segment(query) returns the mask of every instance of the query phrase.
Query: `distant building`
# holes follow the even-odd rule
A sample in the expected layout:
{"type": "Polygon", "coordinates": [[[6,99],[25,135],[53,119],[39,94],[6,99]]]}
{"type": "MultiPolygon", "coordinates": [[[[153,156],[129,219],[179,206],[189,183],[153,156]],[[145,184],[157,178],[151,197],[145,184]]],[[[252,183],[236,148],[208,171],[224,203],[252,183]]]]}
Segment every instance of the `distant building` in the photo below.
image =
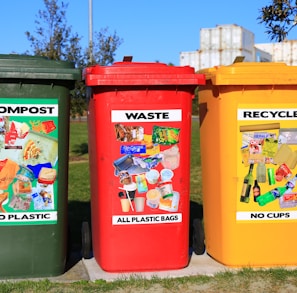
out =
{"type": "Polygon", "coordinates": [[[287,64],[288,65],[297,65],[297,41],[295,40],[291,40],[289,41],[285,41],[276,43],[260,44],[255,44],[255,48],[266,52],[272,56],[272,61],[275,62],[282,62],[287,64]]]}
{"type": "Polygon", "coordinates": [[[200,31],[200,49],[196,51],[186,52],[180,52],[180,65],[184,66],[188,65],[195,68],[195,71],[204,68],[209,68],[215,66],[232,64],[237,56],[244,56],[244,62],[283,62],[289,65],[297,65],[297,41],[285,41],[280,43],[254,44],[254,34],[248,30],[238,25],[233,24],[231,25],[218,25],[214,28],[202,28],[200,31]]]}

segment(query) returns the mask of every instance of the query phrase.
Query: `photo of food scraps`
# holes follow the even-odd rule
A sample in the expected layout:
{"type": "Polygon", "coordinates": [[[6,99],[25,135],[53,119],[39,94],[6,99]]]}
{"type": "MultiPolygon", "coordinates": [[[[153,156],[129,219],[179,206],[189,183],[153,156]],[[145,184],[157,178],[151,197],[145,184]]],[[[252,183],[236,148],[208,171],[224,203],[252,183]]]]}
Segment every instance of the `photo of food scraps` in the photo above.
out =
{"type": "Polygon", "coordinates": [[[54,166],[56,165],[58,153],[58,144],[57,139],[48,135],[57,128],[53,120],[49,120],[41,121],[42,120],[19,121],[7,116],[0,116],[0,212],[25,211],[32,211],[50,209],[54,209],[54,185],[57,175],[54,166]]]}
{"type": "Polygon", "coordinates": [[[1,173],[5,172],[6,176],[10,172],[5,181],[2,181],[0,195],[0,212],[21,211],[32,211],[54,209],[54,192],[53,185],[56,179],[56,170],[52,168],[51,163],[24,166],[20,166],[11,160],[7,159],[0,172],[0,178],[2,178],[1,173]]]}

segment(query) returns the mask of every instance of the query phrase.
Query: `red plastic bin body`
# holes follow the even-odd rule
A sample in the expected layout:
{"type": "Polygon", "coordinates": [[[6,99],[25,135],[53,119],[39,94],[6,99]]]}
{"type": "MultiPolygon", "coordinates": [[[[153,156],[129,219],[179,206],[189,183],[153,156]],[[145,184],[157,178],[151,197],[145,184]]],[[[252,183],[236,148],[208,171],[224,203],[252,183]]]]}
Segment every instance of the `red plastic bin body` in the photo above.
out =
{"type": "Polygon", "coordinates": [[[196,86],[205,82],[203,75],[194,74],[193,68],[168,66],[160,63],[143,63],[119,62],[109,66],[95,66],[85,69],[85,83],[91,90],[91,95],[88,112],[92,227],[92,241],[94,258],[102,269],[111,272],[144,271],[184,268],[188,263],[189,198],[190,188],[190,155],[192,99],[196,86]],[[151,176],[154,172],[160,176],[156,179],[151,176]]]}

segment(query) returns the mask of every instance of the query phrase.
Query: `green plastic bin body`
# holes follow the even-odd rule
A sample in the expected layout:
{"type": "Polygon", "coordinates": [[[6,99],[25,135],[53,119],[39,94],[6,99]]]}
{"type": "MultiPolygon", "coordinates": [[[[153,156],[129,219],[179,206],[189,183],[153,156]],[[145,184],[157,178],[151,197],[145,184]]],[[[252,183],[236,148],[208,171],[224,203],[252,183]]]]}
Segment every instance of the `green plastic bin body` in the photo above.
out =
{"type": "Polygon", "coordinates": [[[0,230],[1,240],[0,257],[1,261],[0,272],[0,279],[55,276],[64,273],[67,253],[67,230],[68,174],[69,129],[69,91],[74,88],[75,80],[80,79],[80,71],[74,68],[72,63],[59,61],[54,61],[39,57],[12,55],[0,55],[0,230]]]}

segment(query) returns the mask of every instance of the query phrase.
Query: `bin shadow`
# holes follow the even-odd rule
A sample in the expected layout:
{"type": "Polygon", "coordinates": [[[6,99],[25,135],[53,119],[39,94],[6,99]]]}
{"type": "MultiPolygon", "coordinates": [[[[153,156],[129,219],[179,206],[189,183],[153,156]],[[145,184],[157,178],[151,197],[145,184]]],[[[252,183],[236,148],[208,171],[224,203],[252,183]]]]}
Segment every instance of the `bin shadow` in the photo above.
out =
{"type": "Polygon", "coordinates": [[[67,254],[66,271],[67,271],[77,264],[82,258],[82,233],[81,231],[83,222],[86,221],[91,224],[91,213],[90,202],[73,201],[69,201],[68,206],[68,239],[67,254]]]}
{"type": "Polygon", "coordinates": [[[194,201],[190,201],[190,209],[189,214],[190,212],[189,227],[189,260],[194,251],[194,253],[199,255],[204,253],[205,251],[204,238],[203,217],[203,206],[200,204],[194,201]]]}

